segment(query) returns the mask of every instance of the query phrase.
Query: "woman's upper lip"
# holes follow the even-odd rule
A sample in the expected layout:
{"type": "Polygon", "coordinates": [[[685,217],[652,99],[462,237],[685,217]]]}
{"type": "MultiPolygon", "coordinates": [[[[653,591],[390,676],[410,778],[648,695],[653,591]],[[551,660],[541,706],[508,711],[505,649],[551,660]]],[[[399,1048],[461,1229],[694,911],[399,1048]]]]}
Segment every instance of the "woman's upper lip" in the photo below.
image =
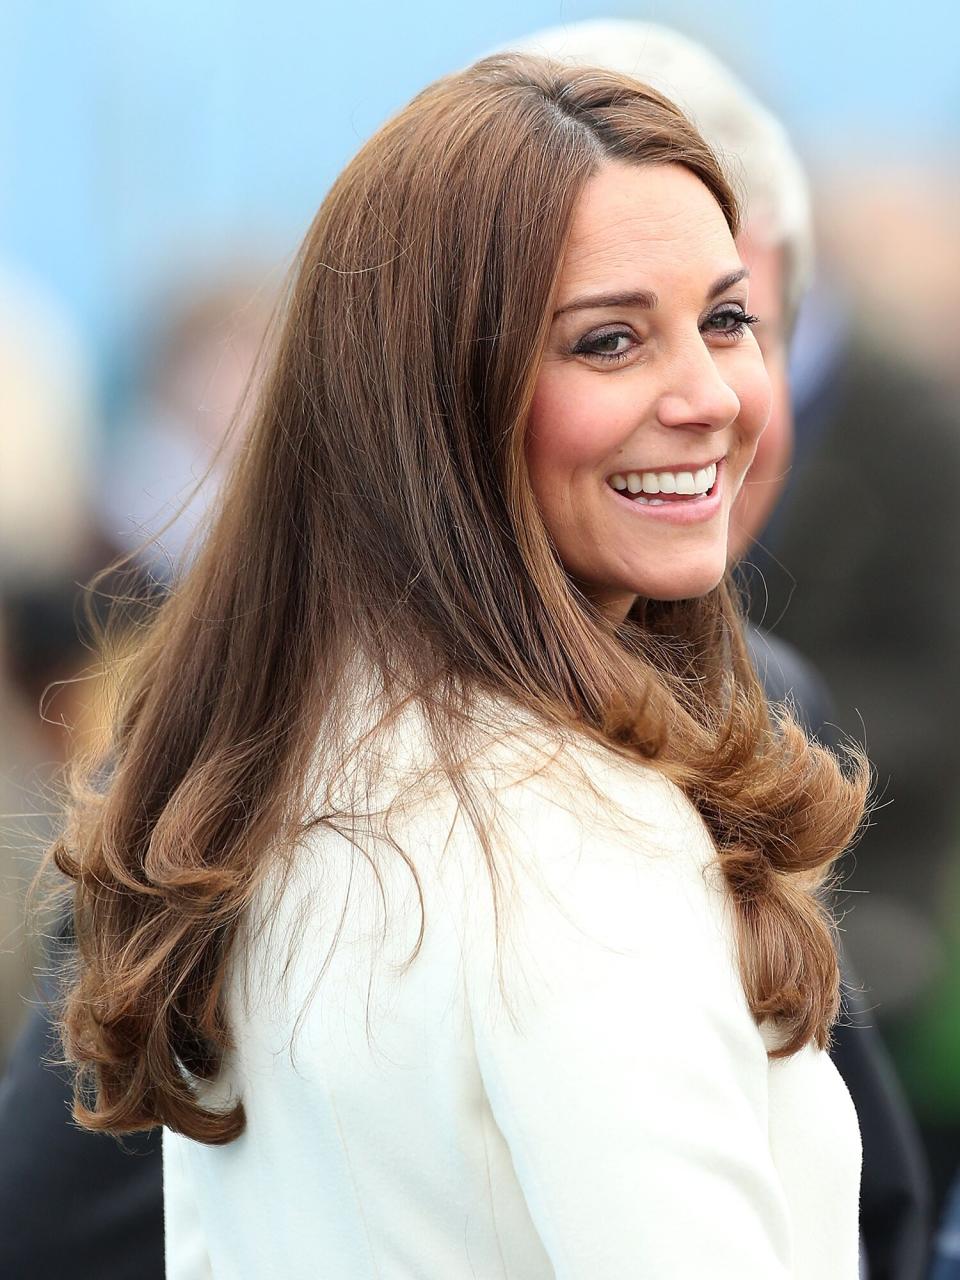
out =
{"type": "Polygon", "coordinates": [[[648,463],[641,466],[618,466],[610,475],[649,472],[676,472],[689,471],[694,472],[720,463],[726,455],[722,455],[717,458],[696,462],[686,462],[665,464],[661,463],[654,464],[648,463]]]}

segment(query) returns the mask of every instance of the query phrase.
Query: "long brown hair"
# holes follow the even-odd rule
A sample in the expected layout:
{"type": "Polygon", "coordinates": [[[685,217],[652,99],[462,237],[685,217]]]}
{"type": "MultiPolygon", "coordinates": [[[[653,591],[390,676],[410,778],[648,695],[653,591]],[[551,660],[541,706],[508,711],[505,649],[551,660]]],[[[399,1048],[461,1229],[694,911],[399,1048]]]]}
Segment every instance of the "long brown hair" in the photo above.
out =
{"type": "Polygon", "coordinates": [[[652,762],[681,786],[707,822],[735,903],[743,985],[755,1017],[780,1016],[788,1034],[778,1053],[827,1042],[838,1003],[838,967],[822,882],[860,820],[866,785],[862,761],[849,777],[786,716],[772,720],[742,644],[740,614],[729,581],[699,601],[639,601],[620,628],[605,622],[564,573],[539,514],[524,466],[524,429],[572,211],[586,181],[608,157],[641,164],[680,163],[703,180],[736,232],[737,202],[714,156],[679,111],[651,89],[616,75],[506,55],[486,60],[427,89],[362,148],[327,196],[303,245],[255,413],[204,544],[144,634],[127,675],[108,763],[81,777],[54,860],[75,883],[76,972],[66,994],[63,1022],[66,1051],[82,1068],[75,1115],[88,1127],[123,1132],[161,1123],[204,1142],[228,1142],[244,1127],[242,1105],[225,1114],[202,1106],[194,1082],[215,1076],[230,1040],[223,999],[226,966],[239,923],[270,869],[282,864],[304,826],[309,778],[335,772],[344,737],[345,673],[362,652],[395,702],[412,699],[424,708],[438,760],[459,791],[466,785],[457,761],[473,690],[493,692],[559,728],[584,734],[623,758],[652,762]]]}

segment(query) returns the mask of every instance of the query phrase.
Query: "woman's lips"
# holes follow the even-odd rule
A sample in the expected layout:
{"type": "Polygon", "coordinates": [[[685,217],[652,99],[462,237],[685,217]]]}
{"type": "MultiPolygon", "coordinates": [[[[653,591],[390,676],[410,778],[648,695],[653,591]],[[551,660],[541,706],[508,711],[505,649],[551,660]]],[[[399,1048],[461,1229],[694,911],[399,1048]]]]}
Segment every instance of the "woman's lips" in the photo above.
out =
{"type": "Polygon", "coordinates": [[[725,463],[722,459],[717,465],[717,478],[711,490],[705,495],[688,495],[669,494],[625,496],[607,484],[606,488],[620,508],[629,508],[638,517],[676,524],[694,524],[709,520],[718,512],[722,503],[725,463]],[[644,497],[648,501],[639,501],[644,497]]]}

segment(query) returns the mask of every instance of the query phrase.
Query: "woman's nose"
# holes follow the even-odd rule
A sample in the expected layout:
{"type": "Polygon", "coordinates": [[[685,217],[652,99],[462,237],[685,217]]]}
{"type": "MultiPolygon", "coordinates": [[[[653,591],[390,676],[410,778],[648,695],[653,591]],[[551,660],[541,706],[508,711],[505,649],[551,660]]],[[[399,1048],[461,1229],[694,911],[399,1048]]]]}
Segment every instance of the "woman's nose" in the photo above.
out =
{"type": "Polygon", "coordinates": [[[660,423],[667,427],[695,427],[715,431],[727,427],[738,418],[741,407],[739,397],[722,375],[712,354],[702,342],[693,343],[671,362],[669,381],[658,401],[657,416],[660,423]]]}

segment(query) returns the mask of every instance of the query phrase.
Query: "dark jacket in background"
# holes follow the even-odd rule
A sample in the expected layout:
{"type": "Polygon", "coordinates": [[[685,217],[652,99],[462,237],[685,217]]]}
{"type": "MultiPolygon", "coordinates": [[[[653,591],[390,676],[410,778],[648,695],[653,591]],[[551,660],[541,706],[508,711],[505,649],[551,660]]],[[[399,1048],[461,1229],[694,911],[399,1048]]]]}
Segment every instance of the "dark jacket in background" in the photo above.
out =
{"type": "Polygon", "coordinates": [[[878,1015],[886,1026],[922,996],[922,973],[915,993],[907,991],[901,914],[889,915],[885,905],[895,903],[938,937],[943,927],[944,888],[954,860],[960,808],[957,781],[960,776],[960,680],[956,677],[960,643],[960,539],[957,528],[957,488],[960,481],[960,405],[927,375],[911,368],[896,354],[854,337],[834,355],[830,373],[797,412],[798,454],[788,484],[761,542],[749,555],[759,572],[751,588],[753,620],[770,627],[815,666],[831,692],[833,714],[840,728],[865,746],[876,773],[879,796],[892,801],[866,833],[858,849],[855,886],[862,894],[847,923],[848,956],[883,1003],[878,1015]]]}
{"type": "MultiPolygon", "coordinates": [[[[870,1280],[920,1280],[924,1276],[929,1245],[931,1198],[930,1182],[920,1138],[872,1014],[869,1001],[861,992],[844,956],[844,1004],[842,1017],[834,1029],[831,1055],[853,1098],[860,1124],[863,1147],[863,1170],[861,1190],[861,1232],[866,1249],[870,1280]]],[[[829,694],[816,672],[789,645],[756,628],[748,627],[747,638],[756,668],[771,702],[790,700],[807,730],[827,745],[834,746],[840,734],[831,721],[829,694]]]]}
{"type": "Polygon", "coordinates": [[[6,1280],[164,1280],[161,1143],[159,1130],[118,1139],[78,1129],[70,1117],[71,1087],[68,1072],[44,1064],[62,1053],[57,1038],[42,1010],[34,1010],[16,1044],[0,1089],[0,1275],[6,1280]]]}

